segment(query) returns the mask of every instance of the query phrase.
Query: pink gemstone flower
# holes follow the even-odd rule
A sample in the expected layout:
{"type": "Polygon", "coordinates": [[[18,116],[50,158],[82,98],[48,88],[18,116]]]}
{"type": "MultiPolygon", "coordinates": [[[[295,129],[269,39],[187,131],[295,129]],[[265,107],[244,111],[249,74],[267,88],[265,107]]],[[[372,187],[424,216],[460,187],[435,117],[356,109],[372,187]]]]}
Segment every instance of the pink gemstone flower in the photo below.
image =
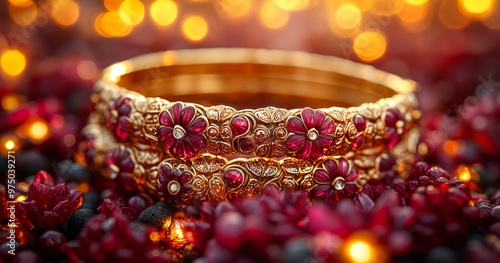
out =
{"type": "Polygon", "coordinates": [[[16,202],[16,216],[23,227],[39,230],[48,230],[55,229],[65,224],[74,211],[81,205],[82,199],[81,193],[74,188],[70,188],[65,184],[54,185],[53,179],[45,171],[40,171],[31,185],[29,189],[28,197],[26,201],[16,202]]]}
{"type": "Polygon", "coordinates": [[[129,106],[130,98],[119,96],[109,108],[110,116],[108,120],[108,125],[111,130],[121,141],[125,141],[128,138],[131,125],[131,120],[129,116],[132,109],[130,105],[129,106]]]}
{"type": "Polygon", "coordinates": [[[170,164],[164,164],[160,166],[160,174],[158,180],[158,191],[163,192],[165,202],[175,205],[188,204],[190,200],[190,195],[192,188],[190,184],[188,184],[191,180],[193,176],[191,172],[187,171],[182,171],[178,169],[174,169],[170,164]]]}
{"type": "Polygon", "coordinates": [[[135,165],[131,155],[130,151],[126,149],[122,146],[118,147],[109,152],[107,160],[108,168],[109,173],[111,178],[113,178],[119,187],[126,192],[130,192],[134,190],[133,186],[135,183],[132,175],[134,170],[135,165]]]}
{"type": "Polygon", "coordinates": [[[314,188],[311,194],[314,199],[323,199],[328,203],[332,205],[349,196],[353,196],[358,191],[358,187],[356,186],[355,181],[358,177],[358,173],[356,169],[350,165],[348,161],[342,158],[341,159],[333,160],[329,159],[323,163],[323,169],[319,169],[315,171],[314,175],[316,183],[320,184],[314,188]]]}
{"type": "Polygon", "coordinates": [[[384,140],[386,144],[389,149],[395,146],[400,139],[401,135],[405,133],[407,128],[405,124],[405,119],[401,112],[396,108],[389,108],[384,114],[384,121],[388,129],[388,130],[384,136],[384,140]]]}
{"type": "Polygon", "coordinates": [[[323,150],[328,148],[333,144],[334,140],[329,134],[333,132],[335,127],[334,121],[326,115],[323,111],[317,110],[313,110],[309,108],[305,108],[299,116],[294,116],[289,119],[287,125],[292,134],[287,138],[286,143],[287,148],[292,151],[296,151],[297,157],[302,159],[306,159],[311,157],[316,159],[324,155],[323,150]]]}
{"type": "Polygon", "coordinates": [[[174,156],[190,158],[195,156],[199,151],[205,149],[207,144],[206,140],[202,134],[205,130],[207,126],[207,120],[200,116],[196,116],[196,109],[192,106],[182,106],[182,103],[175,103],[169,111],[164,111],[160,114],[159,121],[161,125],[158,131],[158,137],[170,151],[174,156]]]}

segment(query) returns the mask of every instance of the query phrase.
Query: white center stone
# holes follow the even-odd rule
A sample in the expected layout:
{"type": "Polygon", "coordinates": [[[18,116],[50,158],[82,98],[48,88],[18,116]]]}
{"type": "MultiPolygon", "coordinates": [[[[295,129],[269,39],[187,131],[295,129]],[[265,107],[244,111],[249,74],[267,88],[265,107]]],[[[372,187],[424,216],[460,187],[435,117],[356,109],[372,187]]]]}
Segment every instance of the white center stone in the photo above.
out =
{"type": "Polygon", "coordinates": [[[183,139],[186,134],[183,128],[177,125],[176,125],[173,130],[173,137],[178,140],[183,139]]]}
{"type": "Polygon", "coordinates": [[[314,129],[309,130],[307,134],[307,138],[312,141],[313,141],[317,140],[319,135],[317,130],[313,128],[314,129]]]}
{"type": "Polygon", "coordinates": [[[342,179],[337,179],[334,184],[334,188],[338,191],[340,191],[344,189],[345,185],[345,181],[342,179]]]}
{"type": "Polygon", "coordinates": [[[168,186],[168,190],[170,194],[175,195],[179,193],[181,187],[179,183],[180,182],[174,181],[170,181],[172,182],[169,182],[168,186]]]}

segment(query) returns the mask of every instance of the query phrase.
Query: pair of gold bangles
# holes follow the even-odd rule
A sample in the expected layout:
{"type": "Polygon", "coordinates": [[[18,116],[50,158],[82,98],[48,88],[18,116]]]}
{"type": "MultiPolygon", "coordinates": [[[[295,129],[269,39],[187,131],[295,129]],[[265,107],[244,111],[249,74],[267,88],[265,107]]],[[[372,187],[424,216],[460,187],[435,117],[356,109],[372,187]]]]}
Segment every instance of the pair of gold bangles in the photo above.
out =
{"type": "Polygon", "coordinates": [[[219,48],[169,51],[145,55],[112,65],[104,70],[95,84],[95,93],[92,98],[96,108],[83,132],[87,140],[81,146],[87,165],[93,170],[114,179],[120,187],[128,191],[140,191],[161,198],[175,206],[203,201],[216,202],[260,195],[267,185],[275,185],[278,189],[301,190],[309,192],[311,199],[323,199],[330,203],[354,194],[370,180],[378,180],[385,170],[397,169],[403,177],[407,174],[415,155],[419,138],[417,123],[420,114],[415,92],[418,87],[416,83],[376,69],[372,67],[333,57],[309,54],[304,52],[249,49],[219,48]]]}

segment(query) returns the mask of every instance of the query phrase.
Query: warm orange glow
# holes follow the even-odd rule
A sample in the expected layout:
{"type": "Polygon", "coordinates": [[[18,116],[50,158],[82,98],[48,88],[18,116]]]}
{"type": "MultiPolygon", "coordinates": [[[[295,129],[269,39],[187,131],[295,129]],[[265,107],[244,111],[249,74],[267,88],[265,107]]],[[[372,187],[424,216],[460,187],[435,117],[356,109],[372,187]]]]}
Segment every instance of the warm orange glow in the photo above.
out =
{"type": "Polygon", "coordinates": [[[464,182],[466,182],[470,180],[472,177],[469,168],[464,166],[462,166],[457,169],[458,177],[458,178],[464,182]]]}
{"type": "Polygon", "coordinates": [[[421,5],[428,2],[428,0],[405,0],[406,3],[413,5],[421,5]]]}
{"type": "Polygon", "coordinates": [[[72,134],[67,134],[63,137],[63,141],[66,146],[71,147],[75,145],[76,141],[76,139],[74,135],[72,134]]]}
{"type": "Polygon", "coordinates": [[[162,60],[164,65],[173,65],[175,63],[176,57],[174,52],[172,51],[165,51],[162,56],[162,60]]]}
{"type": "Polygon", "coordinates": [[[30,5],[32,2],[32,0],[9,0],[9,2],[13,5],[19,6],[23,6],[30,5]]]}
{"type": "Polygon", "coordinates": [[[375,0],[340,0],[339,3],[342,4],[350,4],[354,5],[359,8],[362,12],[368,11],[372,9],[375,0]]]}
{"type": "Polygon", "coordinates": [[[386,40],[384,36],[380,33],[376,31],[366,31],[357,36],[354,40],[353,46],[354,50],[358,57],[365,61],[372,61],[377,59],[381,57],[385,53],[386,49],[386,40]]]}
{"type": "Polygon", "coordinates": [[[10,111],[14,110],[18,108],[20,104],[23,99],[20,95],[12,94],[6,94],[8,95],[4,95],[1,99],[1,105],[4,110],[10,111]]]}
{"type": "Polygon", "coordinates": [[[37,141],[41,141],[45,140],[48,134],[49,130],[48,126],[46,122],[42,120],[40,120],[32,123],[28,130],[28,136],[32,139],[37,141]]]}
{"type": "Polygon", "coordinates": [[[337,9],[337,10],[335,14],[335,18],[338,25],[342,28],[347,29],[351,29],[356,27],[359,26],[361,19],[361,12],[357,6],[350,4],[346,4],[341,6],[337,9]]]}
{"type": "Polygon", "coordinates": [[[21,202],[26,200],[28,198],[26,196],[22,195],[20,197],[19,195],[16,199],[16,201],[21,202]]]}
{"type": "Polygon", "coordinates": [[[251,0],[218,0],[218,4],[222,9],[224,13],[223,12],[224,16],[226,14],[233,17],[238,17],[247,14],[250,9],[252,2],[251,0]]]}
{"type": "Polygon", "coordinates": [[[151,5],[150,12],[150,13],[154,21],[158,24],[162,26],[166,26],[169,25],[174,22],[177,17],[178,13],[178,9],[176,3],[170,0],[157,0],[151,5]]]}
{"type": "Polygon", "coordinates": [[[184,19],[184,20],[182,24],[182,29],[185,36],[188,40],[195,41],[199,41],[203,39],[207,35],[208,31],[208,25],[204,18],[203,18],[199,16],[189,16],[184,19]]]}
{"type": "Polygon", "coordinates": [[[96,18],[95,24],[95,28],[98,33],[103,36],[108,37],[122,37],[127,35],[132,31],[132,26],[129,25],[122,21],[119,12],[115,11],[102,13],[96,18]]]}
{"type": "Polygon", "coordinates": [[[400,12],[403,6],[404,1],[402,0],[393,0],[389,1],[385,0],[375,0],[374,2],[373,9],[372,9],[375,14],[382,16],[391,16],[396,14],[400,12]]]}
{"type": "Polygon", "coordinates": [[[79,62],[77,66],[77,74],[78,74],[80,78],[87,80],[91,80],[96,76],[97,72],[97,68],[96,64],[92,61],[88,60],[83,60],[79,62]]]}
{"type": "Polygon", "coordinates": [[[403,8],[399,14],[398,15],[402,21],[409,23],[416,23],[420,21],[425,17],[427,12],[428,12],[428,5],[426,4],[415,5],[411,4],[405,4],[403,8]]]}
{"type": "Polygon", "coordinates": [[[12,150],[15,146],[15,145],[14,141],[10,140],[8,140],[5,144],[5,148],[8,150],[12,150]]]}
{"type": "Polygon", "coordinates": [[[104,0],[104,5],[108,11],[116,11],[118,10],[120,6],[125,0],[104,0]]]}
{"type": "Polygon", "coordinates": [[[478,15],[480,15],[490,11],[492,7],[492,0],[459,0],[462,8],[467,13],[478,15]]]}
{"type": "Polygon", "coordinates": [[[3,53],[0,59],[0,64],[3,71],[7,74],[13,76],[18,75],[24,70],[26,65],[26,61],[25,57],[20,51],[12,49],[9,49],[3,53]]]}
{"type": "Polygon", "coordinates": [[[154,242],[158,242],[160,240],[160,236],[158,232],[152,232],[149,237],[150,237],[150,239],[154,242]]]}
{"type": "Polygon", "coordinates": [[[268,1],[263,4],[261,9],[260,12],[260,16],[263,23],[268,27],[274,29],[282,27],[288,22],[289,16],[289,12],[277,6],[274,2],[268,1]]]}
{"type": "Polygon", "coordinates": [[[273,0],[274,3],[281,8],[285,10],[289,10],[290,11],[304,9],[309,4],[309,0],[273,0]]]}
{"type": "Polygon", "coordinates": [[[56,0],[52,2],[51,9],[51,15],[55,22],[62,26],[70,26],[76,22],[79,16],[79,6],[75,1],[71,0],[56,0]]]}
{"type": "Polygon", "coordinates": [[[444,142],[443,147],[445,154],[452,157],[460,153],[464,150],[463,147],[462,143],[460,141],[452,140],[448,140],[444,142]]]}
{"type": "Polygon", "coordinates": [[[121,18],[122,21],[129,25],[133,26],[138,24],[143,20],[145,12],[145,10],[144,6],[142,2],[138,0],[126,0],[120,5],[119,10],[119,14],[121,18]]]}
{"type": "Polygon", "coordinates": [[[129,69],[129,64],[126,62],[123,62],[115,64],[111,65],[108,72],[106,72],[105,77],[108,80],[117,82],[123,74],[125,74],[129,69]]]}
{"type": "Polygon", "coordinates": [[[452,29],[460,29],[464,27],[470,23],[469,19],[463,15],[460,9],[456,0],[443,0],[439,9],[439,18],[442,24],[446,27],[452,29]]]}
{"type": "Polygon", "coordinates": [[[370,262],[372,260],[373,254],[372,247],[367,242],[363,241],[355,241],[348,246],[348,253],[353,262],[362,263],[370,262]]]}
{"type": "Polygon", "coordinates": [[[31,24],[35,20],[37,16],[38,10],[35,4],[31,1],[18,1],[18,3],[16,4],[11,4],[9,7],[9,13],[11,17],[14,22],[20,25],[27,25],[31,24]]]}
{"type": "Polygon", "coordinates": [[[180,227],[181,226],[176,225],[175,229],[174,231],[177,237],[177,239],[184,239],[184,236],[182,231],[180,227]]]}

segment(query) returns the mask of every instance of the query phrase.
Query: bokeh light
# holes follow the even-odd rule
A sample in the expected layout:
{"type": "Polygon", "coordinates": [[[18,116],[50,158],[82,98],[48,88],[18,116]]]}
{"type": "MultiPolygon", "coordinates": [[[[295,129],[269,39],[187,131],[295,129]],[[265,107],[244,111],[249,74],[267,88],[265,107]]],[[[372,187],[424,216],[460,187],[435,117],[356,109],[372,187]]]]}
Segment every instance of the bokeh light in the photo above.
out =
{"type": "Polygon", "coordinates": [[[173,23],[177,17],[178,13],[178,9],[176,3],[170,0],[157,0],[151,5],[150,12],[151,16],[155,22],[159,25],[163,26],[167,26],[173,23]]]}
{"type": "Polygon", "coordinates": [[[405,0],[406,3],[413,5],[420,5],[424,4],[428,2],[428,0],[405,0]]]}
{"type": "Polygon", "coordinates": [[[193,41],[197,41],[201,40],[207,35],[208,31],[208,25],[205,19],[199,16],[191,15],[185,18],[182,24],[182,30],[184,34],[187,39],[193,41]]]}
{"type": "MultiPolygon", "coordinates": [[[[365,12],[371,10],[374,4],[374,1],[376,0],[340,0],[339,3],[342,4],[350,4],[354,5],[360,9],[360,11],[365,12]]],[[[329,2],[333,2],[335,1],[331,1],[329,2]]]]}
{"type": "Polygon", "coordinates": [[[103,0],[105,8],[109,11],[117,11],[120,7],[120,5],[126,0],[103,0]]]}
{"type": "Polygon", "coordinates": [[[233,17],[237,17],[242,16],[248,13],[252,4],[252,0],[218,0],[217,2],[220,7],[221,8],[222,8],[223,15],[228,15],[233,17]]]}
{"type": "Polygon", "coordinates": [[[375,0],[372,9],[374,13],[380,16],[391,16],[396,14],[400,12],[403,6],[404,1],[402,0],[393,0],[389,1],[385,0],[375,0]]]}
{"type": "Polygon", "coordinates": [[[289,12],[281,8],[273,2],[271,1],[266,1],[262,6],[260,12],[260,16],[263,23],[268,27],[274,29],[282,27],[288,22],[289,16],[289,12]]]}
{"type": "Polygon", "coordinates": [[[127,35],[132,31],[132,26],[126,23],[122,20],[120,15],[118,11],[113,11],[111,12],[107,12],[99,14],[95,21],[95,26],[96,32],[105,37],[122,37],[127,35]]]}
{"type": "Polygon", "coordinates": [[[19,51],[14,49],[9,49],[2,54],[0,60],[0,64],[3,71],[4,72],[9,75],[14,76],[18,75],[24,71],[26,64],[26,60],[24,55],[19,51]]]}
{"type": "Polygon", "coordinates": [[[285,10],[290,10],[288,11],[304,9],[309,4],[309,0],[273,0],[274,3],[281,8],[285,10]]]}
{"type": "Polygon", "coordinates": [[[335,14],[335,19],[338,25],[343,28],[346,29],[351,29],[356,27],[360,25],[361,19],[361,12],[357,6],[350,4],[344,4],[338,8],[335,14]]]}
{"type": "Polygon", "coordinates": [[[62,26],[69,26],[74,24],[78,20],[80,10],[78,5],[75,1],[71,0],[53,0],[51,7],[51,16],[55,22],[62,26]]]}
{"type": "Polygon", "coordinates": [[[133,26],[138,24],[143,20],[145,12],[144,4],[141,1],[137,0],[126,0],[120,5],[119,10],[119,14],[122,21],[129,25],[133,26]]]}
{"type": "Polygon", "coordinates": [[[20,25],[28,25],[32,23],[36,18],[38,13],[38,9],[35,4],[31,1],[18,1],[14,3],[16,4],[11,4],[9,7],[9,13],[11,17],[14,22],[20,25]]]}
{"type": "Polygon", "coordinates": [[[15,146],[15,145],[14,141],[10,140],[8,140],[5,144],[5,148],[8,150],[12,150],[15,146]]]}
{"type": "Polygon", "coordinates": [[[11,111],[17,109],[19,106],[24,100],[25,99],[21,96],[16,94],[9,94],[2,96],[2,97],[0,101],[2,109],[6,110],[7,111],[11,111]]]}
{"type": "Polygon", "coordinates": [[[362,263],[370,262],[372,259],[373,254],[371,246],[366,242],[362,241],[358,241],[351,243],[348,248],[348,251],[349,255],[353,262],[362,263]]]}
{"type": "Polygon", "coordinates": [[[457,30],[462,28],[468,25],[470,21],[467,17],[464,16],[459,7],[457,0],[443,0],[439,8],[439,18],[442,24],[449,29],[453,29],[457,30]]]}
{"type": "Polygon", "coordinates": [[[416,32],[422,31],[428,27],[431,23],[434,12],[431,7],[431,3],[425,1],[424,3],[417,5],[406,3],[403,6],[402,10],[397,14],[403,23],[404,26],[411,31],[416,32]]]}
{"type": "Polygon", "coordinates": [[[358,57],[365,61],[372,61],[377,59],[381,57],[385,53],[386,49],[386,40],[384,36],[380,32],[376,31],[367,31],[360,34],[354,39],[353,46],[354,50],[358,57]]]}
{"type": "Polygon", "coordinates": [[[484,14],[492,9],[492,0],[459,0],[461,5],[462,8],[463,6],[463,10],[467,13],[478,15],[484,14]]]}
{"type": "Polygon", "coordinates": [[[77,73],[80,78],[87,80],[92,80],[97,74],[97,68],[96,64],[92,61],[88,60],[83,60],[79,62],[77,66],[77,73]]]}
{"type": "Polygon", "coordinates": [[[470,181],[472,177],[470,171],[468,167],[462,166],[457,169],[458,177],[458,178],[464,182],[470,181]]]}
{"type": "Polygon", "coordinates": [[[30,138],[36,141],[41,141],[45,140],[48,135],[49,131],[49,130],[48,126],[46,122],[42,120],[39,120],[34,122],[29,126],[28,135],[30,138]]]}

